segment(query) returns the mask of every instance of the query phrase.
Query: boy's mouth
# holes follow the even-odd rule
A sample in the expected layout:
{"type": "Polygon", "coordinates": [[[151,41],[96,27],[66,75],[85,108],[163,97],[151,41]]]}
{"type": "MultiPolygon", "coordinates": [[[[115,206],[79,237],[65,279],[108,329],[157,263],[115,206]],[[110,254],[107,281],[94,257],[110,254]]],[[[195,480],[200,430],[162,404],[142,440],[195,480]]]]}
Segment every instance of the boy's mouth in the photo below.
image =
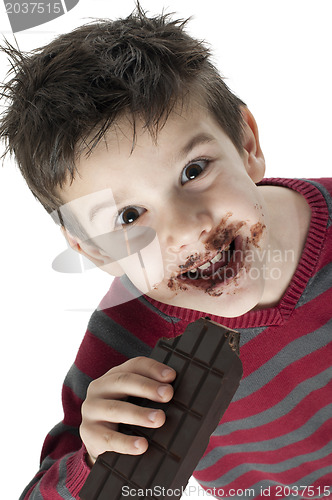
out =
{"type": "Polygon", "coordinates": [[[220,296],[231,282],[235,286],[239,286],[245,271],[251,268],[253,253],[260,250],[260,241],[266,228],[265,224],[259,221],[248,227],[248,221],[229,221],[233,214],[229,212],[224,217],[210,236],[205,242],[205,253],[198,252],[188,255],[184,263],[178,266],[178,274],[171,276],[168,281],[168,288],[176,292],[189,290],[193,287],[211,296],[220,296]]]}
{"type": "Polygon", "coordinates": [[[215,294],[217,287],[227,281],[234,278],[243,266],[242,236],[234,236],[213,253],[203,259],[198,254],[190,256],[184,265],[180,265],[181,271],[176,277],[179,284],[186,285],[191,285],[202,289],[209,294],[215,294]]]}

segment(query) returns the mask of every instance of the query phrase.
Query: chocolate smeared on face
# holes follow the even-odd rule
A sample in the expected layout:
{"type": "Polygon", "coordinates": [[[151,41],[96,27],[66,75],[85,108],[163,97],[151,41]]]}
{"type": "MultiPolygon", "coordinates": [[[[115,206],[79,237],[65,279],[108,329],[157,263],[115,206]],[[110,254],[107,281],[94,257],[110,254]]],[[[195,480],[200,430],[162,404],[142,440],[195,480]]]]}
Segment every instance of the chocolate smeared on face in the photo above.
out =
{"type": "Polygon", "coordinates": [[[220,222],[217,227],[214,233],[209,237],[205,243],[205,247],[208,252],[212,252],[220,249],[229,245],[234,240],[235,236],[239,231],[242,226],[246,224],[243,222],[233,223],[227,226],[226,226],[228,219],[233,215],[230,211],[220,222]]]}
{"type": "Polygon", "coordinates": [[[231,280],[236,283],[240,270],[245,266],[245,253],[251,247],[259,248],[259,242],[267,226],[259,222],[250,227],[250,237],[244,238],[240,235],[240,231],[247,223],[243,221],[226,224],[233,213],[228,213],[220,222],[211,236],[206,240],[205,245],[206,252],[203,255],[196,253],[189,255],[184,263],[179,266],[179,275],[169,278],[168,286],[171,290],[178,291],[188,290],[192,286],[198,288],[211,296],[220,296],[223,292],[223,288],[220,289],[220,285],[231,280]]]}
{"type": "Polygon", "coordinates": [[[188,290],[188,287],[185,285],[181,283],[181,281],[173,277],[169,279],[167,285],[170,290],[175,291],[184,291],[188,290]]]}
{"type": "Polygon", "coordinates": [[[199,257],[201,256],[197,253],[194,254],[189,256],[186,261],[185,264],[179,266],[180,270],[184,272],[188,270],[190,268],[194,267],[195,263],[199,261],[201,257],[199,257]]]}
{"type": "Polygon", "coordinates": [[[266,225],[261,223],[262,222],[257,222],[256,224],[252,225],[250,229],[251,233],[251,242],[256,248],[260,248],[258,244],[262,236],[265,229],[266,229],[266,225]]]}

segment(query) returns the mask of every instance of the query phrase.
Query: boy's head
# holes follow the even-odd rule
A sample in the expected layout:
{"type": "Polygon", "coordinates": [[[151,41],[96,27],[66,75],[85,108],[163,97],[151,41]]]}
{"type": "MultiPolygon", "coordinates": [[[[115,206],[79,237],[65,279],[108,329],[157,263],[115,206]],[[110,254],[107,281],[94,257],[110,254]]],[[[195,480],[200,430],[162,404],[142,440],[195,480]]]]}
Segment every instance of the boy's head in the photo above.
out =
{"type": "MultiPolygon", "coordinates": [[[[9,107],[1,119],[0,136],[7,141],[7,151],[13,153],[32,192],[65,229],[73,247],[81,248],[89,258],[115,275],[125,272],[136,285],[144,289],[144,280],[149,282],[150,297],[196,309],[204,294],[203,310],[214,312],[208,305],[212,298],[234,294],[238,285],[234,276],[211,277],[211,268],[238,274],[241,257],[236,262],[235,250],[261,249],[265,241],[264,206],[254,184],[262,178],[264,166],[254,119],[244,105],[227,87],[211,62],[208,48],[184,32],[185,22],[171,20],[167,14],[149,19],[138,6],[137,12],[122,20],[93,23],[61,36],[45,47],[27,56],[9,46],[5,49],[14,62],[14,78],[3,86],[3,93],[9,100],[9,107]],[[147,270],[135,277],[137,260],[128,258],[119,266],[109,254],[112,250],[98,236],[124,228],[123,244],[141,248],[148,239],[154,255],[146,253],[151,273],[147,280],[147,270]],[[226,281],[234,281],[233,291],[223,294],[226,281]],[[229,243],[232,254],[230,263],[225,249],[229,243]],[[158,237],[152,243],[150,228],[158,237]],[[103,210],[96,211],[97,204],[103,205],[103,210]]],[[[228,315],[240,314],[237,308],[229,310],[228,315]]],[[[258,297],[263,284],[256,285],[258,297]]]]}
{"type": "Polygon", "coordinates": [[[232,140],[239,150],[242,146],[242,117],[240,109],[242,102],[231,93],[209,60],[209,50],[200,42],[189,36],[184,30],[185,22],[172,20],[166,15],[148,18],[139,6],[136,11],[125,19],[97,22],[83,26],[70,33],[60,36],[46,46],[27,55],[9,46],[4,49],[11,58],[14,78],[3,87],[3,95],[9,99],[9,105],[1,123],[0,134],[7,142],[9,152],[14,154],[23,175],[33,193],[50,213],[63,204],[57,195],[57,189],[75,175],[75,164],[82,147],[92,150],[104,136],[105,132],[125,114],[131,119],[133,126],[133,147],[135,139],[135,122],[140,118],[150,133],[156,136],[176,104],[185,103],[189,97],[202,100],[232,140]]]}

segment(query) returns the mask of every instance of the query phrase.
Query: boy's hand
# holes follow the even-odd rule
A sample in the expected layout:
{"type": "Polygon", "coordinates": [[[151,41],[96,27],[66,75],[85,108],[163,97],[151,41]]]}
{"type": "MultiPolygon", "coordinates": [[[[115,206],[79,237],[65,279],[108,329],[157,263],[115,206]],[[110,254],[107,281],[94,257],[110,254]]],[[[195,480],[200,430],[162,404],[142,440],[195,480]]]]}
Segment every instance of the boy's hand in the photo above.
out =
{"type": "Polygon", "coordinates": [[[123,423],[155,428],[162,426],[165,421],[165,413],[161,410],[154,410],[150,408],[145,408],[123,401],[128,396],[142,397],[157,402],[167,402],[173,397],[173,389],[170,384],[175,379],[176,371],[152,359],[144,357],[137,357],[109,370],[106,374],[90,383],[85,401],[82,406],[82,422],[80,428],[80,434],[89,455],[89,466],[94,463],[98,455],[106,451],[113,451],[126,454],[139,455],[146,451],[148,444],[146,438],[130,436],[117,432],[118,424],[123,423]]]}

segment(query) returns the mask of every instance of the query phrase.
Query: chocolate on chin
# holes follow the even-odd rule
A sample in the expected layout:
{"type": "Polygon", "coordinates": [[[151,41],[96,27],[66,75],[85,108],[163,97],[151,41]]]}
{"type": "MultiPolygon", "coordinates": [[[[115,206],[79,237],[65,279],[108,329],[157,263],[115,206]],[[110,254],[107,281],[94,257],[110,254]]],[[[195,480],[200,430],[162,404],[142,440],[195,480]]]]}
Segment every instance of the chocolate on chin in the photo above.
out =
{"type": "Polygon", "coordinates": [[[170,402],[160,404],[141,398],[128,398],[130,402],[141,406],[164,409],[166,420],[162,427],[155,429],[120,424],[119,431],[136,436],[143,436],[148,440],[149,446],[146,452],[137,456],[106,452],[98,457],[80,493],[81,500],[122,500],[134,493],[140,498],[154,500],[180,498],[189,479],[206,449],[210,437],[230,403],[239,385],[242,375],[242,364],[238,355],[239,334],[207,319],[202,318],[188,325],[183,335],[170,339],[160,339],[151,353],[151,357],[175,369],[178,374],[174,382],[174,395],[170,402]]]}

